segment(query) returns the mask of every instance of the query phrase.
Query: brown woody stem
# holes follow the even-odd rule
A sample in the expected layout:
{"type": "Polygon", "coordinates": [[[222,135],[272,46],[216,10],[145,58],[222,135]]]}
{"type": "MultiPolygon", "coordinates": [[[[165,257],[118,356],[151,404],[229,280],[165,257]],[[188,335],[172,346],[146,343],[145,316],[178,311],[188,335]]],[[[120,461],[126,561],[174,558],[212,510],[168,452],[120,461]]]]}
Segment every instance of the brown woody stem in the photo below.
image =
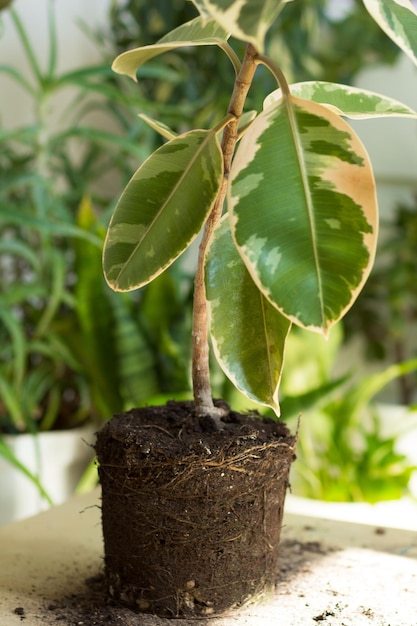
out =
{"type": "Polygon", "coordinates": [[[244,104],[257,67],[257,52],[250,43],[246,49],[245,57],[236,79],[227,114],[233,116],[224,129],[222,144],[222,149],[224,164],[224,174],[221,186],[215,203],[205,225],[199,249],[198,261],[194,286],[193,323],[192,339],[193,343],[192,374],[193,388],[195,407],[197,415],[210,415],[215,421],[220,428],[220,417],[225,412],[214,406],[212,396],[210,379],[209,360],[208,322],[206,294],[204,277],[206,252],[215,227],[220,219],[222,214],[224,201],[226,195],[229,175],[233,156],[238,136],[238,124],[243,111],[244,104]]]}

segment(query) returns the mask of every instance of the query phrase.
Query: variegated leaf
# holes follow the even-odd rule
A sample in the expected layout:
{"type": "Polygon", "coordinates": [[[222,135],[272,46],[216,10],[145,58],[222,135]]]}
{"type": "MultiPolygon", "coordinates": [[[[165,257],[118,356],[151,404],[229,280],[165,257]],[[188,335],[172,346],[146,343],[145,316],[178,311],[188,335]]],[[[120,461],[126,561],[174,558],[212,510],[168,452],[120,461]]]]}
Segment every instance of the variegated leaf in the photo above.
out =
{"type": "Polygon", "coordinates": [[[208,12],[207,11],[204,6],[204,0],[188,0],[191,1],[193,3],[199,12],[201,16],[205,17],[203,18],[208,18],[210,17],[208,12]]]}
{"type": "MultiPolygon", "coordinates": [[[[290,91],[293,96],[320,103],[339,115],[355,119],[360,119],[378,117],[404,117],[413,118],[417,117],[417,112],[401,102],[374,92],[350,86],[322,81],[309,81],[290,85],[290,91]]],[[[264,108],[267,108],[282,98],[281,89],[277,89],[266,97],[264,101],[264,108]]]]}
{"type": "Polygon", "coordinates": [[[291,320],[303,327],[327,333],[329,328],[343,316],[358,294],[371,268],[375,254],[377,227],[377,208],[373,173],[368,156],[358,137],[343,119],[319,104],[289,96],[261,113],[249,128],[240,143],[234,159],[230,178],[229,203],[233,234],[243,259],[257,285],[274,305],[291,320]]]}
{"type": "Polygon", "coordinates": [[[157,56],[174,49],[188,46],[217,45],[222,47],[229,37],[224,29],[212,19],[208,20],[198,17],[175,29],[159,40],[156,44],[145,46],[128,51],[121,54],[114,60],[112,68],[116,73],[128,75],[136,81],[137,79],[136,72],[146,62],[157,56]]]}
{"type": "Polygon", "coordinates": [[[211,333],[214,351],[221,367],[236,387],[252,400],[271,407],[279,414],[278,389],[281,376],[285,341],[290,328],[290,322],[276,308],[272,306],[255,285],[237,251],[231,236],[228,218],[225,215],[216,230],[208,253],[206,269],[206,285],[211,333]]]}
{"type": "Polygon", "coordinates": [[[150,127],[160,134],[164,138],[169,140],[174,139],[177,135],[177,133],[163,123],[150,117],[145,114],[139,114],[139,117],[150,127]]]}
{"type": "Polygon", "coordinates": [[[410,0],[363,0],[365,6],[370,14],[381,28],[412,60],[417,65],[417,12],[410,0]]]}
{"type": "Polygon", "coordinates": [[[213,18],[228,32],[236,38],[253,44],[258,51],[262,53],[264,50],[264,42],[267,31],[275,20],[285,4],[291,0],[202,0],[203,5],[212,18],[213,18]]]}
{"type": "Polygon", "coordinates": [[[115,291],[127,291],[141,287],[152,280],[171,264],[188,246],[199,232],[216,198],[223,175],[223,157],[216,134],[212,131],[196,130],[180,135],[155,151],[139,168],[126,187],[117,205],[109,226],[104,247],[103,264],[106,280],[115,291]]]}

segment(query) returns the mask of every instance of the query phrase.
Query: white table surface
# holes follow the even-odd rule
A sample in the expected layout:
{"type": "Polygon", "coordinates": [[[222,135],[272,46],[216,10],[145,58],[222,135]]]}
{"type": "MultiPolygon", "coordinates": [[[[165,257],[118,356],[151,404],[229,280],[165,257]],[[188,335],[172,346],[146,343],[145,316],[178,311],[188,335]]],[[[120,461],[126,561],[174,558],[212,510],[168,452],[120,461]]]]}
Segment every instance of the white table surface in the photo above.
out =
{"type": "MultiPolygon", "coordinates": [[[[417,532],[342,522],[286,512],[282,533],[283,558],[296,559],[298,553],[302,552],[297,571],[292,572],[291,579],[282,581],[274,598],[266,604],[249,607],[237,614],[209,620],[212,626],[314,626],[317,622],[330,626],[417,626],[417,532]]],[[[66,626],[65,621],[57,621],[52,611],[49,620],[47,608],[65,595],[85,590],[84,580],[102,570],[102,543],[100,519],[100,491],[74,497],[62,505],[36,516],[0,529],[0,626],[44,626],[51,623],[66,626]]],[[[139,618],[142,625],[167,624],[174,626],[197,625],[201,620],[167,620],[144,615],[139,618]]]]}

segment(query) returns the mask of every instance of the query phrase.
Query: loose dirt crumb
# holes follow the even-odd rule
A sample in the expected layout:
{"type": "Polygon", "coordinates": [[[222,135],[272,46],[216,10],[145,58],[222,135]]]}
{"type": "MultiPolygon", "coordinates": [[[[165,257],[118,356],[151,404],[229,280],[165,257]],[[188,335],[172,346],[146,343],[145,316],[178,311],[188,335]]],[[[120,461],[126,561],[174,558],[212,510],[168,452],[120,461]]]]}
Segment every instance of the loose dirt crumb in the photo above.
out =
{"type": "Polygon", "coordinates": [[[322,614],[313,617],[313,620],[317,622],[322,621],[326,621],[327,619],[327,617],[333,617],[335,616],[334,612],[325,610],[322,614]]]}
{"type": "Polygon", "coordinates": [[[22,607],[18,607],[14,609],[14,614],[19,615],[22,622],[25,618],[26,617],[24,608],[22,607]]]}

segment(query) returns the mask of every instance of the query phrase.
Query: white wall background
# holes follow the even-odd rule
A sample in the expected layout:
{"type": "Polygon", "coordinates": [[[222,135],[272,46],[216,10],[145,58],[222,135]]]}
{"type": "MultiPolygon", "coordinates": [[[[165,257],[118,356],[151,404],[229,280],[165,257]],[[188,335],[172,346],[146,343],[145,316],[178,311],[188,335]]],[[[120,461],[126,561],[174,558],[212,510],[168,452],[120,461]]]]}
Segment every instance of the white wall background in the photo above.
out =
{"type": "MultiPolygon", "coordinates": [[[[400,201],[412,201],[413,193],[417,193],[417,121],[401,118],[391,119],[384,118],[372,120],[362,120],[352,124],[369,152],[374,168],[377,181],[378,196],[382,217],[388,217],[396,203],[400,201]]],[[[396,67],[382,67],[362,72],[356,82],[357,86],[378,92],[399,100],[417,111],[417,68],[405,54],[400,57],[396,67]]]]}
{"type": "MultiPolygon", "coordinates": [[[[97,62],[101,58],[96,43],[90,41],[77,23],[80,19],[93,29],[99,26],[105,27],[111,0],[54,0],[58,38],[58,72],[64,72],[97,62]]],[[[24,24],[38,58],[46,68],[48,54],[47,6],[49,0],[15,0],[13,4],[24,24]]],[[[4,74],[0,74],[0,126],[11,128],[29,123],[33,117],[33,103],[26,97],[24,92],[16,83],[4,74]]],[[[30,76],[27,61],[15,28],[10,18],[10,14],[7,10],[0,13],[0,64],[12,65],[24,71],[26,76],[30,76]]]]}

